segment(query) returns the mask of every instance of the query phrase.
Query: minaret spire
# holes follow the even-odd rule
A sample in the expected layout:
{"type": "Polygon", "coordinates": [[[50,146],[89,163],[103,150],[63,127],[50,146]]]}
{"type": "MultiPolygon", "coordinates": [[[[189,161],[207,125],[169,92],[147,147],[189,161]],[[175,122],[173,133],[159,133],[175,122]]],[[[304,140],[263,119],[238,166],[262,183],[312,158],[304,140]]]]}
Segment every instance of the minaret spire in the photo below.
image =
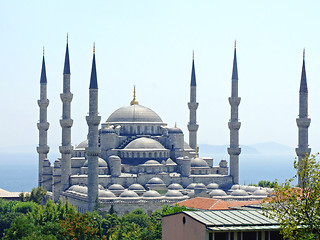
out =
{"type": "Polygon", "coordinates": [[[98,158],[101,150],[98,145],[98,127],[102,118],[98,114],[98,89],[96,68],[95,55],[95,44],[93,50],[93,55],[91,76],[90,80],[89,93],[89,114],[86,118],[87,124],[89,129],[88,132],[88,146],[86,149],[86,154],[88,161],[88,210],[93,211],[96,200],[98,197],[98,186],[99,182],[98,171],[98,158]]]}
{"type": "Polygon", "coordinates": [[[49,151],[49,147],[47,144],[47,132],[49,128],[49,124],[47,120],[47,109],[49,104],[49,100],[47,98],[47,84],[46,69],[45,62],[44,49],[43,47],[43,51],[42,66],[40,80],[40,98],[38,101],[38,105],[40,109],[39,124],[38,122],[37,127],[39,131],[39,144],[37,148],[37,151],[39,155],[39,167],[38,186],[43,186],[43,162],[46,158],[47,160],[47,155],[49,151]]]}
{"type": "Polygon", "coordinates": [[[195,67],[194,60],[194,53],[193,51],[192,68],[191,74],[190,91],[190,102],[188,103],[189,113],[189,122],[187,126],[189,131],[189,144],[191,148],[196,150],[196,152],[198,151],[197,146],[197,131],[199,127],[197,123],[197,118],[196,120],[197,113],[196,113],[199,103],[196,102],[196,90],[197,86],[196,81],[195,67]]]}
{"type": "MultiPolygon", "coordinates": [[[[310,125],[311,120],[308,116],[308,95],[307,82],[305,66],[305,50],[303,50],[303,59],[301,77],[299,95],[299,116],[296,120],[296,121],[298,128],[298,146],[296,149],[296,153],[298,157],[298,161],[301,162],[301,160],[306,157],[304,156],[307,154],[309,155],[311,151],[311,148],[309,148],[308,141],[308,129],[310,125]]],[[[299,177],[298,182],[299,185],[303,184],[302,183],[302,181],[299,177]]]]}
{"type": "Polygon", "coordinates": [[[229,97],[229,103],[231,107],[231,116],[229,121],[228,126],[230,130],[230,146],[228,149],[228,153],[230,157],[230,174],[233,178],[233,184],[239,184],[239,156],[241,152],[241,148],[239,146],[239,131],[241,124],[238,118],[238,107],[240,103],[241,99],[238,95],[238,71],[237,66],[236,45],[235,41],[234,50],[234,55],[232,75],[232,84],[231,97],[229,97]]]}
{"type": "Polygon", "coordinates": [[[134,84],[133,98],[133,99],[130,103],[130,105],[139,105],[139,103],[136,99],[136,89],[134,84]]]}
{"type": "MultiPolygon", "coordinates": [[[[70,184],[71,168],[71,153],[73,149],[71,142],[71,128],[73,124],[73,120],[71,118],[71,103],[73,95],[70,91],[70,74],[71,76],[70,69],[69,55],[68,40],[68,36],[67,38],[66,49],[63,76],[63,93],[60,94],[60,97],[63,104],[62,109],[62,118],[60,121],[60,125],[62,129],[62,144],[59,148],[61,155],[61,188],[60,192],[62,192],[69,188],[70,184]]],[[[54,199],[57,200],[59,199],[54,199]]]]}

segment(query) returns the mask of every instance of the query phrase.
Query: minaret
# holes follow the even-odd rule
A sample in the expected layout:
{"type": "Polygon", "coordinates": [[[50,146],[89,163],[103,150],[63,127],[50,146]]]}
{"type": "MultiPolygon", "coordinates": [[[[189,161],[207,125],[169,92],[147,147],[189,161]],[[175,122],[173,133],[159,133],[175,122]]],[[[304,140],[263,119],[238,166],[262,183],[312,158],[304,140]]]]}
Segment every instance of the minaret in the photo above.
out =
{"type": "Polygon", "coordinates": [[[42,182],[43,164],[44,159],[47,159],[47,155],[49,151],[49,147],[47,144],[47,131],[49,127],[49,123],[47,121],[47,109],[49,104],[49,100],[47,98],[47,83],[46,70],[45,63],[44,50],[43,48],[43,52],[42,67],[40,81],[40,98],[38,101],[38,105],[40,109],[40,116],[39,123],[37,123],[37,125],[39,132],[39,146],[37,147],[37,151],[39,155],[39,167],[38,186],[43,186],[42,182]]]}
{"type": "Polygon", "coordinates": [[[199,127],[197,123],[196,117],[197,113],[196,113],[199,103],[196,102],[196,87],[197,89],[196,80],[195,70],[194,59],[194,54],[193,52],[192,69],[191,75],[190,92],[190,101],[188,104],[189,112],[190,112],[188,125],[187,125],[189,133],[189,145],[192,149],[196,149],[197,147],[197,131],[199,127]]]}
{"type": "Polygon", "coordinates": [[[230,156],[230,174],[233,178],[233,184],[239,184],[239,156],[241,152],[241,148],[239,146],[239,131],[241,124],[238,118],[238,108],[241,99],[238,95],[238,73],[237,66],[236,47],[236,43],[235,41],[234,52],[233,68],[232,75],[232,86],[231,97],[229,97],[229,101],[231,108],[231,117],[228,123],[228,126],[230,130],[230,146],[228,149],[228,153],[230,156]]]}
{"type": "Polygon", "coordinates": [[[86,119],[88,127],[88,146],[86,149],[86,154],[88,162],[88,210],[93,211],[96,199],[98,198],[98,186],[99,182],[98,175],[98,158],[100,153],[100,149],[98,145],[98,127],[102,118],[98,114],[98,89],[96,68],[95,55],[95,44],[93,50],[93,55],[91,76],[89,90],[89,116],[86,116],[86,119]]]}
{"type": "Polygon", "coordinates": [[[73,95],[70,91],[70,68],[69,57],[68,40],[68,36],[67,38],[66,49],[63,76],[63,93],[60,94],[60,97],[63,104],[62,111],[62,119],[60,120],[60,124],[62,128],[62,144],[59,148],[61,155],[61,192],[66,190],[70,186],[71,164],[71,153],[73,149],[71,142],[71,128],[73,124],[73,120],[71,118],[71,103],[73,95]]]}
{"type": "MultiPolygon", "coordinates": [[[[298,161],[301,162],[301,160],[305,158],[306,154],[310,154],[311,150],[312,149],[308,147],[308,128],[310,125],[311,120],[308,116],[308,96],[307,81],[305,67],[305,49],[303,52],[303,59],[301,77],[299,96],[299,118],[295,119],[298,127],[298,148],[296,148],[296,153],[298,157],[298,161]]],[[[298,183],[300,186],[302,182],[300,178],[298,179],[298,183]]]]}

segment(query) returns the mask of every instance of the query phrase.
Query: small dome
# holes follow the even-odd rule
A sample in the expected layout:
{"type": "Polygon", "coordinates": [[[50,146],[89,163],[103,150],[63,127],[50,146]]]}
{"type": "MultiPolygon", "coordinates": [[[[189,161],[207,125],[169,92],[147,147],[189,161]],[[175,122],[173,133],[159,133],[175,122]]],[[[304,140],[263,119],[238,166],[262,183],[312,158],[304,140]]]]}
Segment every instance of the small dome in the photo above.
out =
{"type": "Polygon", "coordinates": [[[77,145],[75,149],[83,149],[87,147],[88,147],[88,140],[85,140],[83,141],[79,144],[77,145]]]}
{"type": "Polygon", "coordinates": [[[265,190],[261,189],[255,191],[254,190],[253,195],[258,196],[267,196],[268,194],[265,190]]]}
{"type": "Polygon", "coordinates": [[[110,198],[115,198],[116,197],[111,191],[107,190],[99,190],[99,197],[110,198]]]}
{"type": "Polygon", "coordinates": [[[206,161],[200,158],[193,158],[191,161],[191,167],[202,168],[208,168],[208,165],[206,161]]]}
{"type": "Polygon", "coordinates": [[[183,134],[182,130],[179,128],[175,127],[173,128],[167,128],[168,132],[168,134],[183,134]]]}
{"type": "Polygon", "coordinates": [[[188,189],[192,189],[193,190],[197,184],[196,183],[192,183],[188,185],[187,188],[188,189]]]}
{"type": "Polygon", "coordinates": [[[143,197],[151,198],[156,197],[161,197],[161,196],[157,191],[153,190],[150,190],[146,192],[143,194],[143,197]]]}
{"type": "Polygon", "coordinates": [[[161,179],[157,177],[154,177],[150,179],[147,183],[148,184],[157,185],[158,184],[162,184],[160,185],[164,184],[163,180],[161,180],[161,179]]]}
{"type": "MultiPolygon", "coordinates": [[[[108,166],[107,162],[103,159],[102,158],[98,158],[98,167],[108,167],[108,166]]],[[[83,165],[83,167],[88,167],[88,160],[86,160],[83,165]]]]}
{"type": "Polygon", "coordinates": [[[144,137],[140,137],[130,142],[124,149],[127,150],[147,149],[150,150],[166,150],[163,146],[162,144],[157,141],[153,139],[144,137]]]}
{"type": "Polygon", "coordinates": [[[118,184],[113,184],[107,189],[111,191],[116,190],[116,191],[120,190],[124,190],[124,187],[122,185],[118,184]]]}
{"type": "Polygon", "coordinates": [[[194,188],[195,189],[206,189],[206,186],[202,183],[197,183],[194,188]]]}
{"type": "Polygon", "coordinates": [[[145,162],[144,165],[161,165],[158,161],[154,160],[149,160],[145,162]]]}
{"type": "Polygon", "coordinates": [[[168,192],[164,195],[167,197],[180,197],[184,195],[180,192],[181,191],[174,190],[168,190],[168,192]]]}
{"type": "Polygon", "coordinates": [[[120,197],[129,198],[139,197],[137,196],[139,195],[135,192],[130,190],[127,190],[127,189],[123,191],[120,195],[120,197]]]}
{"type": "Polygon", "coordinates": [[[134,191],[144,191],[145,189],[142,185],[135,183],[137,184],[134,184],[130,185],[128,189],[134,191]]]}
{"type": "Polygon", "coordinates": [[[246,191],[239,189],[238,190],[234,190],[231,194],[233,196],[248,196],[248,193],[246,191]]]}
{"type": "Polygon", "coordinates": [[[231,190],[235,190],[240,189],[240,185],[238,184],[236,184],[232,186],[231,189],[231,190]]]}
{"type": "Polygon", "coordinates": [[[253,192],[260,189],[259,187],[251,186],[247,186],[247,188],[245,190],[248,192],[253,192]]]}
{"type": "Polygon", "coordinates": [[[227,195],[223,190],[219,189],[214,189],[209,193],[210,197],[221,196],[227,196],[227,195]]]}
{"type": "Polygon", "coordinates": [[[162,120],[157,113],[150,109],[141,105],[132,105],[128,106],[122,107],[113,112],[109,117],[106,122],[153,122],[162,123],[162,120]]]}
{"type": "Polygon", "coordinates": [[[207,185],[207,188],[208,190],[217,189],[219,188],[219,185],[216,183],[211,183],[207,185]]]}
{"type": "Polygon", "coordinates": [[[180,184],[176,183],[173,183],[169,185],[168,188],[170,190],[182,190],[183,188],[180,184]]]}

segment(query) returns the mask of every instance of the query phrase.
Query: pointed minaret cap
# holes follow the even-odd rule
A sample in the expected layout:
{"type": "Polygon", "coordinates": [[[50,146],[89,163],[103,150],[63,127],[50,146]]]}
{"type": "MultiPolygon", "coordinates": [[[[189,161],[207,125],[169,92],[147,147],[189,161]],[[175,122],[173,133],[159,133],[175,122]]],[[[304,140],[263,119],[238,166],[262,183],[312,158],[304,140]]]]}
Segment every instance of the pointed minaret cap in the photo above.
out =
{"type": "Polygon", "coordinates": [[[308,92],[307,85],[306,73],[305,66],[305,48],[303,51],[303,61],[302,68],[301,77],[300,88],[300,92],[308,92]]]}
{"type": "Polygon", "coordinates": [[[43,52],[42,67],[41,72],[40,83],[47,83],[46,70],[45,64],[44,47],[43,48],[43,52]]]}
{"type": "Polygon", "coordinates": [[[135,84],[134,86],[133,99],[130,103],[130,105],[139,105],[139,103],[136,99],[136,95],[135,84]]]}
{"type": "Polygon", "coordinates": [[[232,80],[238,80],[238,76],[237,63],[236,48],[236,40],[234,43],[234,58],[233,65],[232,76],[232,80]]]}
{"type": "Polygon", "coordinates": [[[193,52],[192,67],[191,79],[191,83],[190,86],[196,86],[196,78],[195,71],[194,56],[194,50],[193,52]]]}
{"type": "Polygon", "coordinates": [[[71,74],[70,71],[70,65],[69,56],[68,41],[68,35],[67,33],[67,38],[66,49],[65,58],[64,69],[63,74],[71,74]]]}
{"type": "Polygon", "coordinates": [[[92,69],[91,73],[90,84],[89,89],[98,89],[97,76],[96,69],[95,52],[95,44],[94,42],[93,48],[93,52],[92,69]]]}

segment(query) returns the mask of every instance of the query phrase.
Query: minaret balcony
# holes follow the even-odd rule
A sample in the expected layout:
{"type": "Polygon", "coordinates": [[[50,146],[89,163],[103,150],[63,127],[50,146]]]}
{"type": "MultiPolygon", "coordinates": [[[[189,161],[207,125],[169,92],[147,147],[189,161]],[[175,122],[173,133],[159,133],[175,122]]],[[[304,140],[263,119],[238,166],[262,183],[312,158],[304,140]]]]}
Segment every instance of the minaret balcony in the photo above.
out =
{"type": "Polygon", "coordinates": [[[48,107],[49,103],[49,100],[47,99],[43,99],[36,101],[38,102],[38,106],[41,108],[45,108],[48,107]]]}
{"type": "Polygon", "coordinates": [[[228,150],[228,154],[231,155],[240,155],[241,151],[241,148],[237,147],[230,147],[226,150],[228,150]]]}
{"type": "Polygon", "coordinates": [[[231,106],[239,106],[241,99],[240,97],[229,97],[228,100],[229,98],[229,102],[231,106]]]}
{"type": "Polygon", "coordinates": [[[73,149],[74,148],[70,145],[66,146],[59,146],[59,150],[61,154],[71,154],[71,153],[73,149]]]}
{"type": "Polygon", "coordinates": [[[49,128],[49,123],[47,122],[39,122],[41,123],[37,123],[37,126],[38,130],[47,131],[49,128]]]}
{"type": "Polygon", "coordinates": [[[60,122],[60,126],[63,128],[71,128],[73,124],[73,120],[71,119],[61,119],[60,122]]]}
{"type": "Polygon", "coordinates": [[[188,104],[188,108],[191,110],[197,110],[197,109],[199,105],[199,103],[195,102],[189,102],[188,104]]]}
{"type": "Polygon", "coordinates": [[[311,119],[309,118],[297,118],[296,121],[298,127],[301,128],[299,127],[304,128],[308,128],[310,125],[311,119]]]}
{"type": "Polygon", "coordinates": [[[37,152],[40,154],[48,154],[48,153],[50,149],[48,145],[42,145],[37,147],[37,152]]]}
{"type": "Polygon", "coordinates": [[[197,124],[189,123],[187,126],[189,131],[193,132],[191,131],[197,131],[199,127],[199,125],[197,124]]]}
{"type": "Polygon", "coordinates": [[[300,156],[305,157],[306,154],[310,155],[311,149],[312,148],[304,147],[299,147],[295,149],[297,155],[300,156]]]}
{"type": "Polygon", "coordinates": [[[69,103],[71,102],[73,98],[73,94],[69,92],[70,93],[62,93],[61,92],[60,97],[63,103],[69,103]]]}
{"type": "Polygon", "coordinates": [[[228,124],[229,129],[232,130],[239,130],[241,126],[241,122],[233,122],[229,121],[228,124]]]}
{"type": "Polygon", "coordinates": [[[86,120],[88,125],[91,126],[95,126],[99,125],[101,120],[101,116],[92,116],[88,115],[90,116],[86,116],[86,120]]]}
{"type": "Polygon", "coordinates": [[[102,150],[98,147],[87,147],[86,150],[86,155],[89,156],[99,156],[99,155],[101,151],[102,150]]]}

